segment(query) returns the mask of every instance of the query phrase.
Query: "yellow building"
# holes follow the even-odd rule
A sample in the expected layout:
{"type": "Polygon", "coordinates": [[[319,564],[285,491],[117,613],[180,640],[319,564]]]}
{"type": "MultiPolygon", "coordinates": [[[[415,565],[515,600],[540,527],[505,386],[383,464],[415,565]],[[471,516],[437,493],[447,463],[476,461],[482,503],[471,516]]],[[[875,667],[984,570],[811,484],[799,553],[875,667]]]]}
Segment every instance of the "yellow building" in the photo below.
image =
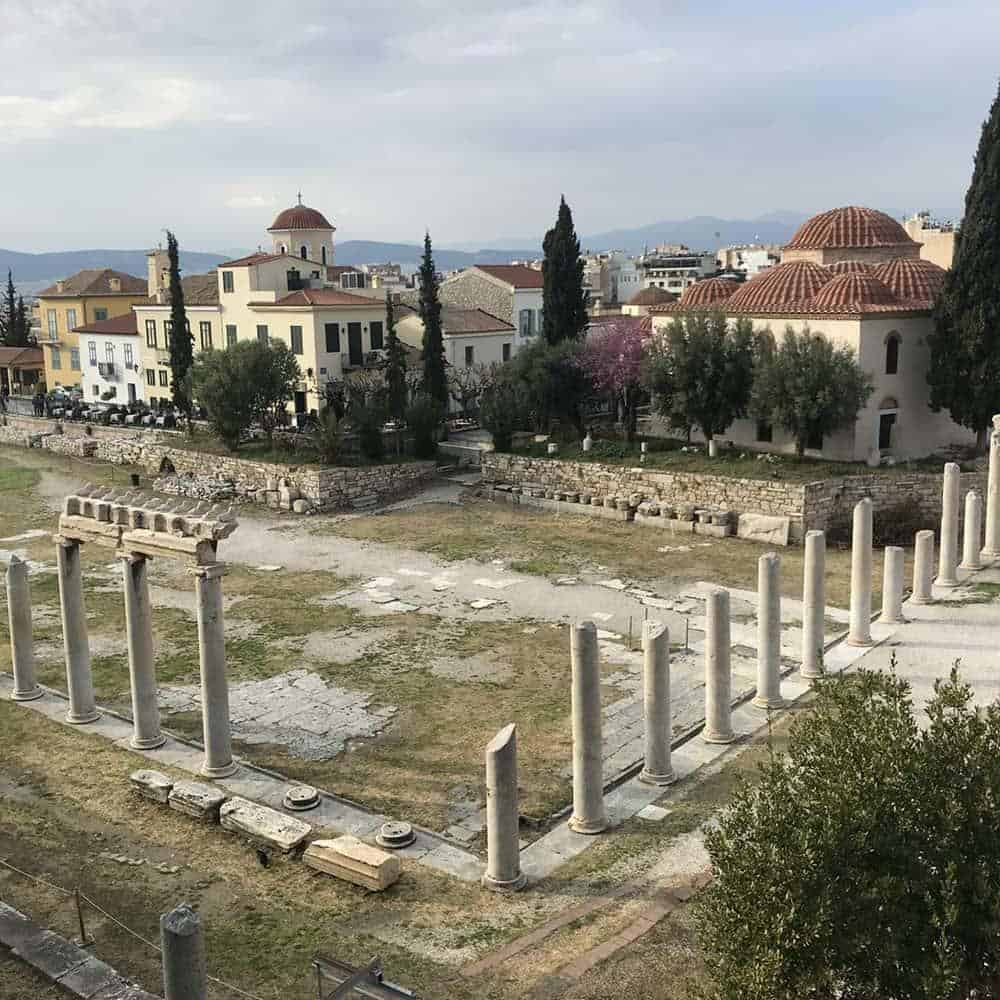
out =
{"type": "Polygon", "coordinates": [[[39,346],[44,350],[45,378],[48,389],[77,387],[81,386],[81,364],[79,339],[75,331],[79,326],[127,314],[148,295],[146,281],[125,273],[106,268],[83,270],[50,286],[37,295],[35,308],[40,322],[39,346]]]}

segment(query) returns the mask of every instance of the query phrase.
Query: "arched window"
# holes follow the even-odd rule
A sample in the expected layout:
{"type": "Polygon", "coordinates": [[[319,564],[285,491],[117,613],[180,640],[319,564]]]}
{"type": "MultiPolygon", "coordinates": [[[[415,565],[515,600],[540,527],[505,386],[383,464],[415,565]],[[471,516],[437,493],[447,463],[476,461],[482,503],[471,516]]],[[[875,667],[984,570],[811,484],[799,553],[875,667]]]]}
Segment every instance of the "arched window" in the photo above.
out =
{"type": "Polygon", "coordinates": [[[303,260],[308,258],[308,249],[304,244],[300,248],[300,256],[303,260]]]}
{"type": "Polygon", "coordinates": [[[897,333],[891,332],[887,338],[885,344],[886,351],[885,356],[885,374],[896,374],[898,371],[899,351],[901,339],[897,333]]]}
{"type": "Polygon", "coordinates": [[[321,263],[326,266],[327,260],[327,251],[325,245],[321,247],[321,263]]]}

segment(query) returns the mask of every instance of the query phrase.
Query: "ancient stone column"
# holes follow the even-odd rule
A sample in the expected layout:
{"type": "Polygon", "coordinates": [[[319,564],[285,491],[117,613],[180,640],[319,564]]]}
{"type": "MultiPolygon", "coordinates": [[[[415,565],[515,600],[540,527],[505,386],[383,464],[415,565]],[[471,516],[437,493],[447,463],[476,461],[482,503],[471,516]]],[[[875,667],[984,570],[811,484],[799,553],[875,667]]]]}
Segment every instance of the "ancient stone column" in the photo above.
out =
{"type": "Polygon", "coordinates": [[[521,889],[525,883],[525,877],[520,868],[517,750],[516,725],[510,724],[500,731],[486,747],[486,787],[487,867],[481,884],[492,891],[511,892],[521,889]]]}
{"type": "Polygon", "coordinates": [[[934,585],[946,588],[957,586],[959,510],[960,484],[960,469],[957,463],[946,463],[944,467],[942,498],[942,507],[938,575],[934,585]]]}
{"type": "Polygon", "coordinates": [[[780,557],[772,551],[761,556],[758,561],[758,591],[757,640],[758,650],[757,691],[752,704],[763,709],[776,709],[784,706],[780,691],[780,647],[781,625],[780,596],[780,557]]]}
{"type": "Polygon", "coordinates": [[[970,570],[981,569],[981,548],[980,544],[982,527],[982,499],[973,489],[966,493],[965,504],[965,512],[963,532],[963,558],[959,568],[970,570]]]}
{"type": "Polygon", "coordinates": [[[705,724],[702,737],[708,743],[731,743],[735,738],[731,722],[730,604],[729,591],[715,587],[706,594],[706,630],[705,639],[706,691],[705,724]]]}
{"type": "Polygon", "coordinates": [[[133,722],[132,746],[140,750],[162,746],[166,739],[161,732],[154,658],[150,599],[149,595],[147,557],[137,554],[122,555],[126,633],[129,661],[133,722]]]}
{"type": "Polygon", "coordinates": [[[639,776],[640,781],[654,785],[670,785],[675,779],[671,759],[672,726],[671,715],[669,648],[669,631],[665,624],[648,620],[643,623],[642,643],[644,656],[643,667],[645,745],[644,766],[639,776]]]}
{"type": "Polygon", "coordinates": [[[928,529],[919,531],[915,534],[913,577],[913,585],[910,603],[917,605],[929,604],[934,599],[932,595],[934,552],[934,532],[928,529]]]}
{"type": "Polygon", "coordinates": [[[993,428],[990,435],[989,467],[986,506],[986,526],[984,547],[982,553],[983,557],[990,559],[1000,557],[1000,414],[993,416],[993,428]]]}
{"type": "Polygon", "coordinates": [[[16,556],[12,554],[6,574],[6,587],[14,685],[12,699],[18,701],[27,701],[39,698],[43,693],[36,681],[33,644],[30,587],[27,564],[16,556]]]}
{"type": "Polygon", "coordinates": [[[887,546],[884,550],[884,557],[882,591],[882,606],[879,621],[883,624],[899,624],[905,621],[902,610],[904,579],[904,549],[896,546],[887,546]]]}
{"type": "Polygon", "coordinates": [[[82,584],[81,551],[79,542],[57,536],[56,547],[61,613],[63,629],[69,707],[66,720],[73,724],[86,724],[101,718],[94,697],[88,632],[82,584]]]}
{"type": "Polygon", "coordinates": [[[232,758],[222,595],[222,577],[226,571],[223,563],[195,567],[197,617],[198,625],[205,760],[201,770],[204,775],[215,778],[225,777],[234,773],[238,766],[232,758]]]}
{"type": "Polygon", "coordinates": [[[809,679],[823,676],[823,653],[825,645],[825,531],[811,530],[806,533],[805,541],[803,596],[803,624],[801,677],[809,679]]]}
{"type": "Polygon", "coordinates": [[[164,1000],[207,1000],[207,977],[200,916],[186,904],[181,904],[170,912],[160,916],[160,929],[164,991],[164,1000]]]}
{"type": "Polygon", "coordinates": [[[870,626],[872,590],[872,499],[865,497],[854,506],[853,517],[849,633],[847,641],[849,645],[863,646],[872,645],[870,626]]]}
{"type": "Polygon", "coordinates": [[[600,676],[597,631],[594,622],[586,621],[571,627],[573,774],[573,812],[569,822],[570,829],[585,834],[597,834],[606,829],[608,824],[603,799],[602,753],[603,749],[600,689],[600,676]]]}

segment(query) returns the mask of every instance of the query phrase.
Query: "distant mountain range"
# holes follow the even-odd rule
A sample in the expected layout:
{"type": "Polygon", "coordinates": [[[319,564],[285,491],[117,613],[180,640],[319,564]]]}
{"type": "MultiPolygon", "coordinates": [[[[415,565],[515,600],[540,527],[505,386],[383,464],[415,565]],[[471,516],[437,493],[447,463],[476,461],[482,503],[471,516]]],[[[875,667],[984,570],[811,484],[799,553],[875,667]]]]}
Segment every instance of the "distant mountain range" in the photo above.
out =
{"type": "MultiPolygon", "coordinates": [[[[699,216],[683,220],[658,222],[639,227],[606,231],[581,238],[581,247],[592,252],[615,249],[635,254],[664,243],[681,243],[696,249],[713,249],[733,243],[784,243],[807,216],[798,212],[777,211],[749,220],[730,220],[709,216],[699,216]]],[[[55,281],[85,268],[108,267],[141,277],[146,275],[146,250],[94,249],[40,253],[36,254],[0,249],[0,278],[10,269],[22,294],[33,294],[55,281]]],[[[336,263],[357,265],[390,261],[401,265],[405,273],[418,269],[423,247],[415,244],[349,240],[336,244],[336,263]]],[[[487,246],[477,249],[435,248],[435,261],[440,271],[448,271],[480,263],[504,263],[516,258],[541,256],[541,240],[525,239],[520,247],[487,246]]],[[[226,253],[181,252],[181,267],[186,274],[208,271],[228,259],[250,251],[232,250],[226,253]]]]}

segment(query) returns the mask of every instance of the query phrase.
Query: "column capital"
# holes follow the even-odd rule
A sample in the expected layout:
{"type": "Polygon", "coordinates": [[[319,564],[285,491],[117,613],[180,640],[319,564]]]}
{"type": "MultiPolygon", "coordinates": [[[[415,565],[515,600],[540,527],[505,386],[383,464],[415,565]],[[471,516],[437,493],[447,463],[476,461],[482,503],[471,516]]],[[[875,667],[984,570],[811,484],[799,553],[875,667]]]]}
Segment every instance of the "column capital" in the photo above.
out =
{"type": "Polygon", "coordinates": [[[142,553],[119,551],[116,556],[124,562],[133,565],[147,561],[151,561],[152,557],[142,553]]]}
{"type": "Polygon", "coordinates": [[[225,575],[227,568],[227,564],[222,562],[199,565],[189,568],[190,575],[207,579],[219,578],[225,575]]]}
{"type": "Polygon", "coordinates": [[[53,540],[57,546],[67,549],[80,546],[82,543],[82,539],[67,536],[63,534],[57,534],[53,536],[53,540]]]}

